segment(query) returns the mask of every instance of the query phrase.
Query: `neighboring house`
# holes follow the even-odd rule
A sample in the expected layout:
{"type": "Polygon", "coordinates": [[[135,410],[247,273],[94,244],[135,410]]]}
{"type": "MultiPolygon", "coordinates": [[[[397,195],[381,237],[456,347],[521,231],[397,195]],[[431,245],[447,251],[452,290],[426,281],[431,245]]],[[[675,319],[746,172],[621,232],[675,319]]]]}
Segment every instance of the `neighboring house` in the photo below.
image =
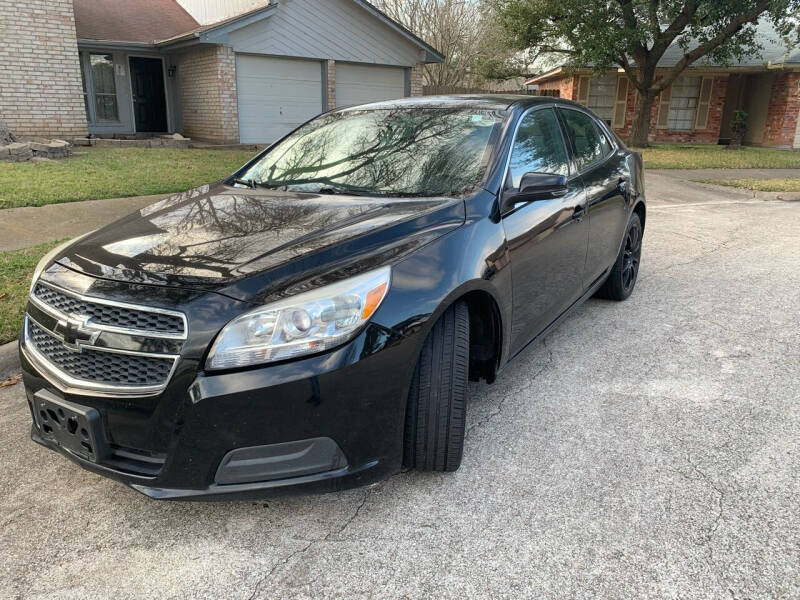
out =
{"type": "MultiPolygon", "coordinates": [[[[767,23],[760,23],[758,36],[765,49],[760,54],[732,65],[717,65],[707,59],[700,61],[688,69],[656,99],[652,112],[650,141],[715,143],[728,141],[732,134],[730,127],[736,109],[748,112],[748,130],[744,140],[746,144],[785,148],[800,148],[800,50],[787,48],[778,35],[767,23]]],[[[623,138],[630,134],[638,93],[621,70],[615,70],[599,75],[587,70],[577,70],[558,67],[526,81],[528,85],[537,85],[542,95],[555,95],[580,102],[596,112],[623,138]]],[[[665,68],[675,65],[684,51],[674,45],[665,54],[658,66],[665,68]]]]}
{"type": "Polygon", "coordinates": [[[220,143],[265,143],[273,141],[308,119],[333,107],[422,94],[421,64],[444,60],[435,50],[364,0],[103,0],[0,0],[0,114],[17,135],[55,137],[180,132],[189,137],[220,143]]]}

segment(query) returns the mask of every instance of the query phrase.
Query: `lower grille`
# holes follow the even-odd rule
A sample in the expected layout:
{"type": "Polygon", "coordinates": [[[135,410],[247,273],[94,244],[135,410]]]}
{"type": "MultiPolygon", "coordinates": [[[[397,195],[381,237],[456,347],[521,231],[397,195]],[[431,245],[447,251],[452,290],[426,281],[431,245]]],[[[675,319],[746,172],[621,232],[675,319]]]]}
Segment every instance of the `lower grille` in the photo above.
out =
{"type": "Polygon", "coordinates": [[[164,386],[168,380],[174,364],[174,357],[155,357],[116,353],[84,348],[80,351],[71,350],[65,347],[62,341],[37,325],[32,319],[27,319],[28,337],[37,352],[63,372],[74,378],[94,383],[115,386],[164,386]]]}
{"type": "Polygon", "coordinates": [[[112,446],[111,451],[111,455],[104,462],[107,466],[130,474],[148,477],[155,477],[159,475],[165,463],[166,455],[158,455],[112,446]]]}

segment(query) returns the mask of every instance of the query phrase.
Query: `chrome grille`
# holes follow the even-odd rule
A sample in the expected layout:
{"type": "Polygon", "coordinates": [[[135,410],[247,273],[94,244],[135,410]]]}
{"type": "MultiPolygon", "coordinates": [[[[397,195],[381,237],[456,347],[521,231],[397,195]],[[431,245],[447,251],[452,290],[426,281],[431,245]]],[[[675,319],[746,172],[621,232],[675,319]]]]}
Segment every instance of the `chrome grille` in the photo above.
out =
{"type": "Polygon", "coordinates": [[[38,283],[34,290],[34,296],[42,303],[65,315],[78,315],[88,318],[91,323],[107,326],[150,333],[184,335],[185,329],[183,318],[177,315],[120,306],[115,304],[107,304],[76,297],[60,291],[42,283],[38,283]]]}
{"type": "MultiPolygon", "coordinates": [[[[26,314],[22,350],[33,366],[57,388],[69,393],[115,397],[150,396],[160,394],[167,385],[175,369],[188,332],[185,315],[178,311],[121,302],[85,295],[43,279],[34,286],[26,314]]],[[[72,280],[82,277],[86,280],[77,282],[82,290],[88,290],[96,280],[72,273],[72,280]]]]}
{"type": "Polygon", "coordinates": [[[87,348],[77,351],[66,348],[62,341],[38,325],[32,319],[27,319],[28,338],[39,353],[62,371],[75,379],[112,386],[161,386],[166,384],[176,359],[168,357],[145,356],[102,351],[87,348]]]}

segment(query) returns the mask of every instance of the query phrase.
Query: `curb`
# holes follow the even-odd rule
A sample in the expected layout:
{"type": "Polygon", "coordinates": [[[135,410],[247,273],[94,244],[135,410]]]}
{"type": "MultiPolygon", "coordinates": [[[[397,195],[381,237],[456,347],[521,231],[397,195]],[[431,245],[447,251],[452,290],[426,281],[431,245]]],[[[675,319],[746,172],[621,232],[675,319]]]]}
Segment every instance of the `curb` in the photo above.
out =
{"type": "Polygon", "coordinates": [[[770,201],[796,202],[800,200],[800,193],[796,192],[770,192],[757,190],[753,192],[755,198],[759,200],[770,201]]]}
{"type": "Polygon", "coordinates": [[[0,346],[0,381],[20,371],[20,365],[18,351],[18,341],[13,341],[0,346]]]}

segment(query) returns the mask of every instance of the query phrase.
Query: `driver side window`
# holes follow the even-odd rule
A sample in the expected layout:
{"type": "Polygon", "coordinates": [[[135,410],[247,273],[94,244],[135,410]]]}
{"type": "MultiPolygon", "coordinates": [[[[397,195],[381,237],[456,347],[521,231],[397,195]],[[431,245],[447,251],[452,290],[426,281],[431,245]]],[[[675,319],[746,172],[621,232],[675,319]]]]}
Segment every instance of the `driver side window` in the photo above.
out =
{"type": "Polygon", "coordinates": [[[556,116],[552,109],[535,110],[522,118],[512,150],[509,168],[509,179],[508,183],[511,188],[518,188],[524,174],[533,172],[569,176],[568,158],[556,116]]]}

